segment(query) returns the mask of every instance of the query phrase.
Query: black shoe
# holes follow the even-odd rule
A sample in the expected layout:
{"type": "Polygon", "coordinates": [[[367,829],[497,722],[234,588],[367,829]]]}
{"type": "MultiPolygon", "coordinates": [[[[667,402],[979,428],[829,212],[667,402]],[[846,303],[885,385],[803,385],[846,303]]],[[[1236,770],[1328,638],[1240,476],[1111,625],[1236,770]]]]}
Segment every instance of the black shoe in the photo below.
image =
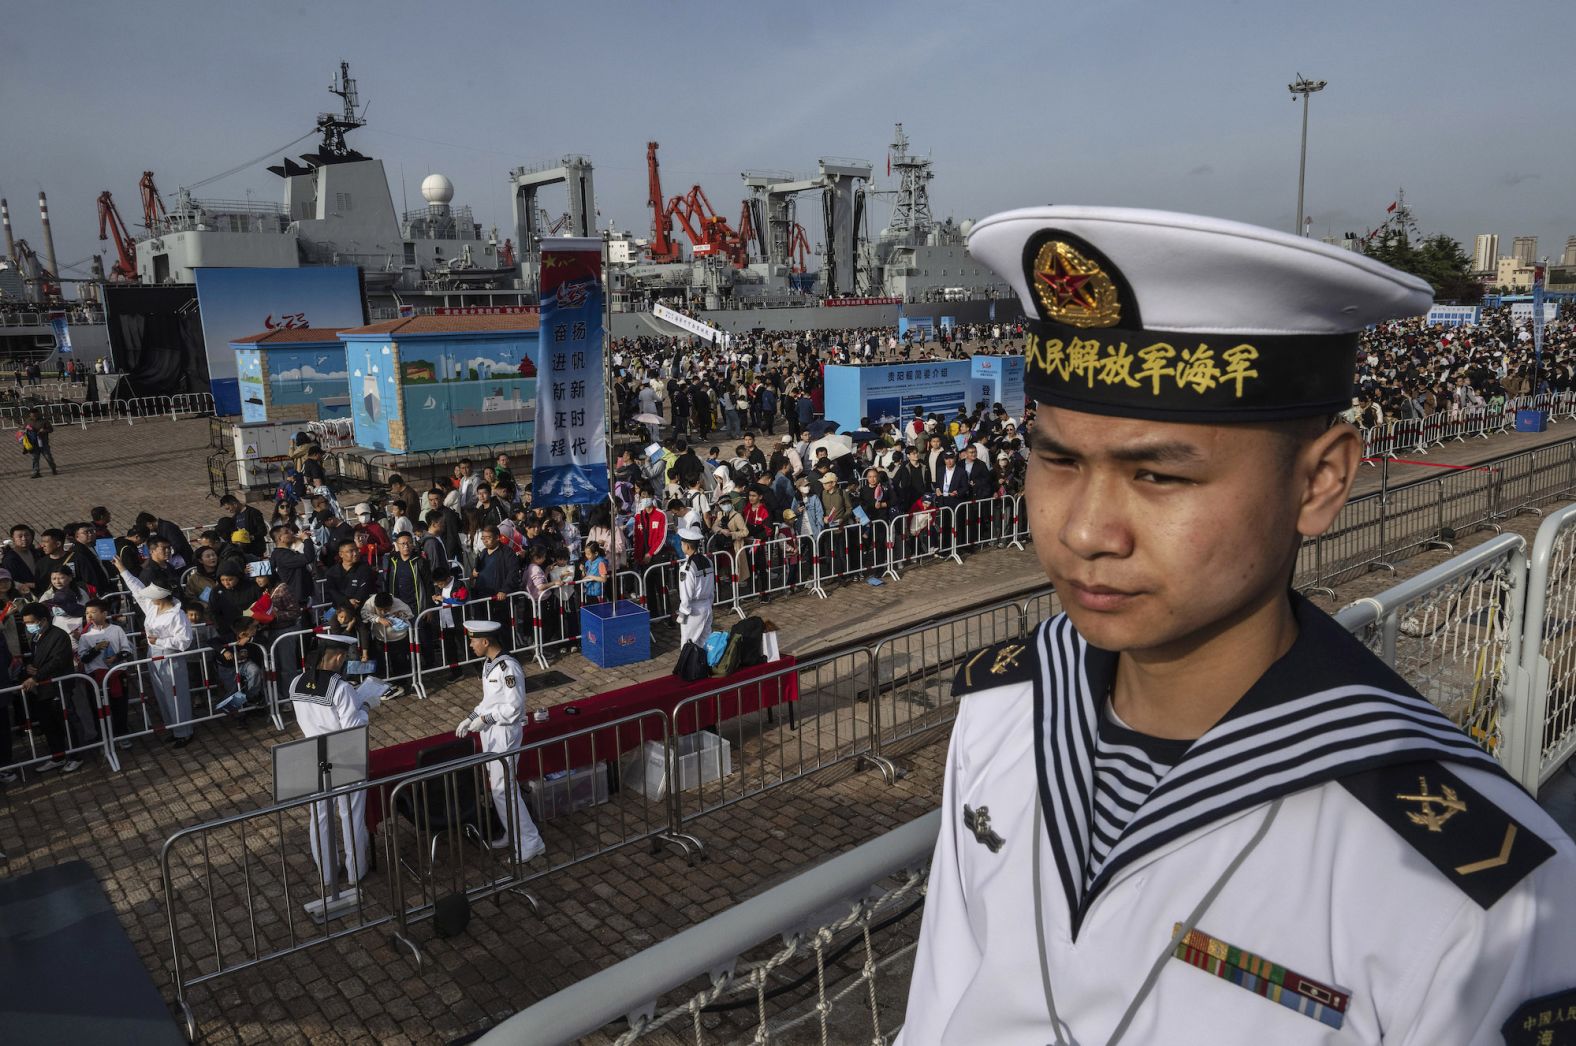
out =
{"type": "Polygon", "coordinates": [[[30,478],[41,478],[41,473],[37,472],[32,473],[30,478]]]}
{"type": "Polygon", "coordinates": [[[182,748],[192,743],[194,739],[194,735],[188,735],[188,736],[175,739],[171,745],[175,748],[182,748]]]}

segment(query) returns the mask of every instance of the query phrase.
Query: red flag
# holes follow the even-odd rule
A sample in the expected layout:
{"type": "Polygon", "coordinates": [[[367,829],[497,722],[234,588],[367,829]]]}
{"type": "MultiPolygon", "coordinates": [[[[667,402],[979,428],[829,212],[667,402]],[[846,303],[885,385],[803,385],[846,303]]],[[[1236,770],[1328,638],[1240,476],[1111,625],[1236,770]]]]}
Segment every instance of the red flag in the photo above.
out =
{"type": "Polygon", "coordinates": [[[1398,201],[1392,203],[1386,208],[1386,213],[1392,213],[1396,211],[1398,205],[1398,201]]]}
{"type": "Polygon", "coordinates": [[[890,153],[888,153],[886,160],[886,173],[889,178],[891,171],[891,166],[890,153]]]}

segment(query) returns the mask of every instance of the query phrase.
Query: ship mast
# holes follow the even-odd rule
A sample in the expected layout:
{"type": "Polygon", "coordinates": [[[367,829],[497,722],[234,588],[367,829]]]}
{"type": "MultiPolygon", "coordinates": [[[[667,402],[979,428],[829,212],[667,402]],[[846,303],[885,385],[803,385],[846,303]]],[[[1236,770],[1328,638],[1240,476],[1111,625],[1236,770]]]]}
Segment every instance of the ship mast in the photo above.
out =
{"type": "Polygon", "coordinates": [[[928,183],[933,177],[930,158],[920,158],[909,153],[909,142],[901,123],[897,123],[891,145],[890,166],[899,175],[899,182],[887,231],[900,242],[916,245],[934,225],[928,197],[928,183]]]}
{"type": "Polygon", "coordinates": [[[337,159],[349,159],[357,156],[344,139],[347,133],[364,125],[365,121],[356,114],[359,103],[356,81],[349,76],[348,61],[341,60],[338,80],[330,83],[328,91],[342,99],[342,111],[338,113],[320,113],[317,120],[317,128],[322,137],[321,156],[337,159]]]}

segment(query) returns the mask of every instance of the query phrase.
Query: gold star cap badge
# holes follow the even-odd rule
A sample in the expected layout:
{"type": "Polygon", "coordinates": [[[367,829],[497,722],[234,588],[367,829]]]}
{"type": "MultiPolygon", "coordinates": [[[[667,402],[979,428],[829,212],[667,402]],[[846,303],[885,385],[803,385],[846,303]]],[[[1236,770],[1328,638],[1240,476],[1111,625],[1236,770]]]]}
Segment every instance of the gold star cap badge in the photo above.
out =
{"type": "Polygon", "coordinates": [[[1039,248],[1032,265],[1032,287],[1047,318],[1079,328],[1098,328],[1117,326],[1122,319],[1118,289],[1110,276],[1094,261],[1063,239],[1049,239],[1039,248]]]}

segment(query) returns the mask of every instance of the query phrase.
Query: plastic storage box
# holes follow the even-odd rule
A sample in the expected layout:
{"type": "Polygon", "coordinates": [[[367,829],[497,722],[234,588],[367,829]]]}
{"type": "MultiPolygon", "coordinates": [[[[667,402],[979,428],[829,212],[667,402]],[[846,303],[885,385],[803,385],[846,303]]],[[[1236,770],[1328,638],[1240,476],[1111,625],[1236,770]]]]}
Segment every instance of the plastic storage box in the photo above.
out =
{"type": "Polygon", "coordinates": [[[527,799],[534,820],[543,821],[609,802],[607,765],[606,761],[599,761],[592,766],[563,771],[527,781],[526,788],[527,799]]]}
{"type": "MultiPolygon", "coordinates": [[[[676,738],[676,771],[679,790],[687,790],[716,781],[732,774],[731,743],[725,738],[706,730],[676,738]]],[[[622,786],[649,798],[659,799],[666,795],[668,785],[663,746],[660,742],[646,741],[641,750],[627,754],[621,762],[622,786]]]]}

